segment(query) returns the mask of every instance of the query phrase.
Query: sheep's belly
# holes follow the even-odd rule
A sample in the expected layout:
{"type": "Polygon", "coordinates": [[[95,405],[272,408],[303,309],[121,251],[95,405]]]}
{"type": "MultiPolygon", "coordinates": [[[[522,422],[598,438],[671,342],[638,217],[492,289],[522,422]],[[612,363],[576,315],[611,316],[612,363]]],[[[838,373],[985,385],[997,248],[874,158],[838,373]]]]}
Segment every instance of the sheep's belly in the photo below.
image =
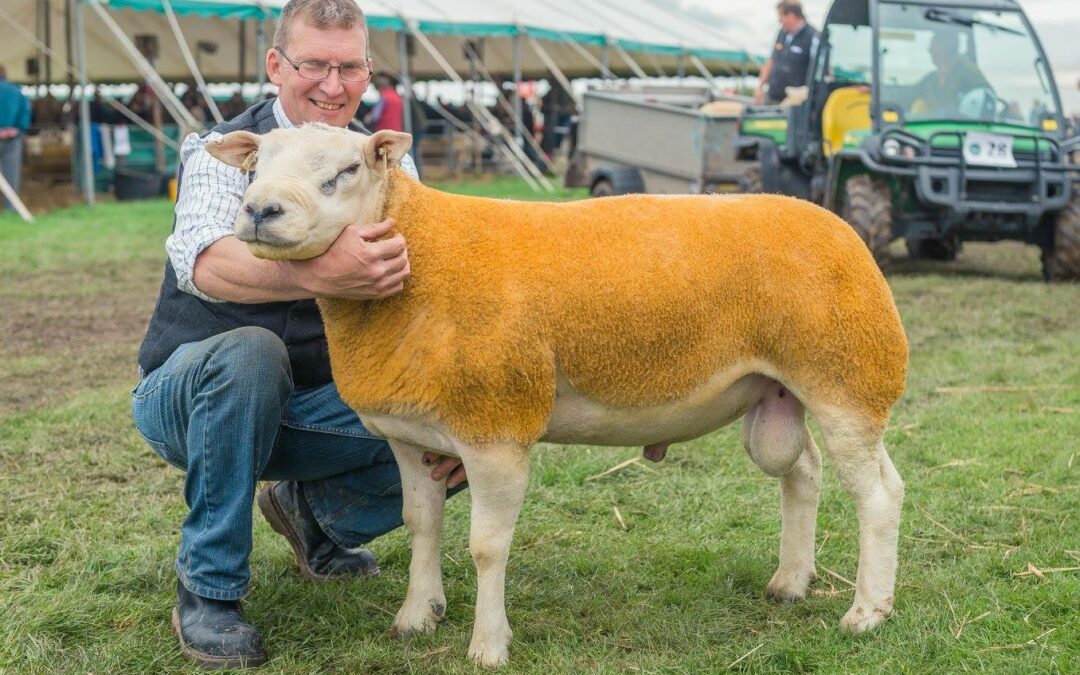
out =
{"type": "MultiPolygon", "coordinates": [[[[745,369],[718,372],[706,383],[685,397],[655,406],[636,408],[618,408],[605,405],[578,392],[559,374],[556,398],[547,431],[540,440],[551,443],[634,446],[687,441],[724,426],[741,417],[761,399],[772,379],[760,374],[745,374],[745,369]]],[[[433,419],[407,418],[382,414],[360,413],[363,424],[375,434],[448,455],[459,456],[466,445],[433,419]]]]}
{"type": "Polygon", "coordinates": [[[561,376],[558,381],[556,399],[547,431],[541,440],[552,443],[632,446],[680,442],[693,439],[727,425],[741,417],[762,398],[771,379],[758,374],[740,375],[734,371],[725,371],[716,374],[705,384],[683,398],[650,407],[634,408],[617,408],[608,406],[589,398],[576,390],[561,376]]]}

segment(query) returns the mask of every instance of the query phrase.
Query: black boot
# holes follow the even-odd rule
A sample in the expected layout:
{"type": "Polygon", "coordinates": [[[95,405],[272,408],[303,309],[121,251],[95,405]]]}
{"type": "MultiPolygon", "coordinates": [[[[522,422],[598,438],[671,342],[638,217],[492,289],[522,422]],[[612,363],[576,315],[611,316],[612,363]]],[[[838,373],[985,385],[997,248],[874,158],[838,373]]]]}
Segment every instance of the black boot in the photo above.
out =
{"type": "Polygon", "coordinates": [[[352,576],[370,577],[379,575],[380,571],[375,557],[369,550],[362,548],[347,549],[337,545],[323,532],[304,498],[301,485],[293,481],[282,481],[262,490],[257,499],[260,510],[273,529],[288,540],[293,549],[301,575],[315,581],[323,581],[352,576]]]}
{"type": "Polygon", "coordinates": [[[172,615],[172,627],[179,640],[182,654],[204,668],[239,668],[259,666],[266,662],[267,658],[256,630],[244,620],[239,601],[222,601],[203,598],[189,591],[178,580],[177,591],[177,602],[172,615]]]}

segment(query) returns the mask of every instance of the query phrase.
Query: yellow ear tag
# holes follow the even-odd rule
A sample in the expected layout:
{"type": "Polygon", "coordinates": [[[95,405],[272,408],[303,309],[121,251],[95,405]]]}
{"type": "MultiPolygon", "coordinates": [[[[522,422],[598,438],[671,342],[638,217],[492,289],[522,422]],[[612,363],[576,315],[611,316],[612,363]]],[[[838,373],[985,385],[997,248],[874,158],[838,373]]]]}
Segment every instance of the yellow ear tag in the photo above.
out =
{"type": "Polygon", "coordinates": [[[242,163],[240,168],[242,172],[247,173],[251,170],[252,166],[255,164],[257,156],[257,151],[253,151],[248,154],[242,163]]]}

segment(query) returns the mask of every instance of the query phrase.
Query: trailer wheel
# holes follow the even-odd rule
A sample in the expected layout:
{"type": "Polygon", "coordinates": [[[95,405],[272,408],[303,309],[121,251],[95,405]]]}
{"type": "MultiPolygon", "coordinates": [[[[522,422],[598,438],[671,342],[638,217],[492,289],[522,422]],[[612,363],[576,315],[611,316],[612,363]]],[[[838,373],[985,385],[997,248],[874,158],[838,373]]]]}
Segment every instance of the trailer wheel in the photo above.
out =
{"type": "Polygon", "coordinates": [[[1058,214],[1054,222],[1053,241],[1049,248],[1043,250],[1042,259],[1044,279],[1049,282],[1080,280],[1080,184],[1074,184],[1072,198],[1067,207],[1058,214]]]}
{"type": "Polygon", "coordinates": [[[891,192],[887,184],[882,180],[863,174],[848,179],[843,187],[841,216],[856,232],[867,246],[879,266],[884,269],[889,262],[888,246],[892,238],[892,213],[891,192]]]}
{"type": "Polygon", "coordinates": [[[591,196],[595,198],[612,196],[614,193],[614,188],[610,180],[603,178],[595,181],[591,189],[591,196]]]}
{"type": "Polygon", "coordinates": [[[739,179],[738,184],[738,190],[742,193],[764,193],[762,173],[760,167],[753,167],[745,171],[739,179]]]}

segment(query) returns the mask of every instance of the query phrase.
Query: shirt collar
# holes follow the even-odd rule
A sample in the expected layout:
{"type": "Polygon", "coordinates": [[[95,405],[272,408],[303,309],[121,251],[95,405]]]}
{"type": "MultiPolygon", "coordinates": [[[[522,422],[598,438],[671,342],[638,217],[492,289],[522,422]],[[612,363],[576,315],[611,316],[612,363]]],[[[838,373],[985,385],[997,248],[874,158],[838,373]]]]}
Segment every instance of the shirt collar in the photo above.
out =
{"type": "Polygon", "coordinates": [[[276,97],[274,101],[272,108],[275,119],[279,127],[286,129],[295,128],[296,126],[287,116],[283,108],[280,97],[276,97]]]}

